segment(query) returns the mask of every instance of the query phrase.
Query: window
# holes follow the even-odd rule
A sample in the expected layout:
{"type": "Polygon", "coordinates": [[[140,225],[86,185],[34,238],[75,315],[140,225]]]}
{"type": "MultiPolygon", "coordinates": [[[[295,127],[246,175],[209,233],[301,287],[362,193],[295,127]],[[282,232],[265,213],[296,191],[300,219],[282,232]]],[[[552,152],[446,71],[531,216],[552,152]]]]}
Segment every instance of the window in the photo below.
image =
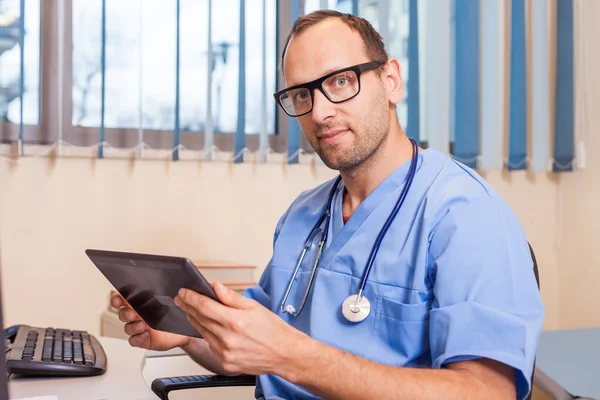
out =
{"type": "MultiPolygon", "coordinates": [[[[117,148],[134,148],[142,141],[154,149],[173,149],[175,136],[177,4],[180,5],[179,21],[180,43],[179,144],[190,150],[206,150],[211,143],[223,151],[232,151],[237,126],[239,50],[239,1],[195,0],[65,0],[57,1],[25,0],[23,121],[26,125],[20,128],[21,104],[15,88],[20,89],[21,70],[20,39],[20,0],[0,0],[0,114],[0,142],[16,142],[22,136],[25,143],[53,144],[60,140],[76,146],[96,146],[102,138],[117,148]],[[211,87],[208,92],[208,4],[212,4],[212,47],[213,55],[211,87]],[[208,108],[212,108],[212,141],[204,142],[208,108]],[[101,60],[104,33],[106,39],[104,69],[101,60]],[[104,114],[102,110],[103,80],[104,84],[104,114]],[[103,32],[103,5],[106,12],[103,32]],[[206,106],[211,97],[211,107],[206,106]]],[[[280,154],[287,149],[287,118],[274,102],[272,95],[284,82],[277,68],[278,59],[290,28],[290,5],[288,1],[265,0],[265,18],[263,18],[263,0],[245,0],[246,146],[251,152],[258,150],[263,126],[261,97],[266,86],[266,129],[269,149],[280,154]],[[263,58],[263,21],[266,26],[265,46],[266,54],[263,58]],[[262,65],[266,68],[266,85],[263,81],[262,65]]]]}
{"type": "MultiPolygon", "coordinates": [[[[110,128],[173,130],[175,122],[176,74],[176,41],[177,19],[175,2],[158,0],[123,1],[119,0],[106,0],[105,127],[110,128]]],[[[182,130],[199,132],[204,130],[206,118],[208,51],[208,0],[180,0],[180,124],[182,130]]],[[[73,0],[73,53],[72,122],[74,126],[100,127],[101,105],[101,1],[73,0]]],[[[239,48],[239,1],[234,3],[212,0],[212,105],[213,131],[231,133],[235,131],[237,123],[239,48]]],[[[262,82],[262,45],[263,11],[262,0],[246,0],[246,134],[258,133],[260,129],[260,97],[262,82]]],[[[268,125],[268,132],[275,133],[275,104],[269,95],[275,91],[277,55],[276,50],[276,0],[267,0],[266,16],[267,76],[268,125]]]]}
{"type": "MultiPolygon", "coordinates": [[[[21,85],[21,48],[20,44],[21,26],[21,12],[19,0],[2,0],[0,4],[0,120],[16,124],[21,123],[21,101],[20,97],[21,85]]],[[[40,0],[26,0],[24,4],[24,27],[23,80],[23,124],[37,125],[39,121],[40,46],[40,0]]]]}

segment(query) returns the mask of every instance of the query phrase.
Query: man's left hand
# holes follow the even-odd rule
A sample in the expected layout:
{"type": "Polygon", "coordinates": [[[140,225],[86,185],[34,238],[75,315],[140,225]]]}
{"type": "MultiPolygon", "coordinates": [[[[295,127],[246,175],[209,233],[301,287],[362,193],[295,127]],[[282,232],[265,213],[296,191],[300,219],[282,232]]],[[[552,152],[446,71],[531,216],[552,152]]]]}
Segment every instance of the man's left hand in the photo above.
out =
{"type": "Polygon", "coordinates": [[[222,304],[189,289],[181,289],[175,299],[175,304],[187,313],[187,318],[209,344],[213,353],[225,370],[233,374],[241,373],[250,375],[271,374],[282,369],[290,355],[290,350],[305,338],[304,334],[287,324],[275,314],[254,300],[249,299],[219,283],[215,283],[213,287],[222,304]]]}

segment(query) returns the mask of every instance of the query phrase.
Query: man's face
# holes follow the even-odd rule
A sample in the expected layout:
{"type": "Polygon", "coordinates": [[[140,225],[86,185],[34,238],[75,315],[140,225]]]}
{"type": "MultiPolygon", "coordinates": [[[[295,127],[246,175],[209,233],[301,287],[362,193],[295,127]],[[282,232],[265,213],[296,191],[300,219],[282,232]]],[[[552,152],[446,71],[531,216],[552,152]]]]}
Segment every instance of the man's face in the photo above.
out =
{"type": "MultiPolygon", "coordinates": [[[[302,130],[314,149],[328,167],[338,170],[349,170],[359,165],[369,158],[385,140],[390,130],[390,105],[384,80],[385,74],[380,78],[375,70],[360,74],[360,93],[355,97],[347,101],[335,104],[329,101],[320,90],[314,90],[312,112],[297,118],[302,130]]],[[[334,71],[370,61],[364,51],[364,43],[359,33],[352,30],[343,22],[335,18],[329,18],[315,25],[290,40],[283,63],[287,87],[305,83],[321,77],[334,71]]]]}

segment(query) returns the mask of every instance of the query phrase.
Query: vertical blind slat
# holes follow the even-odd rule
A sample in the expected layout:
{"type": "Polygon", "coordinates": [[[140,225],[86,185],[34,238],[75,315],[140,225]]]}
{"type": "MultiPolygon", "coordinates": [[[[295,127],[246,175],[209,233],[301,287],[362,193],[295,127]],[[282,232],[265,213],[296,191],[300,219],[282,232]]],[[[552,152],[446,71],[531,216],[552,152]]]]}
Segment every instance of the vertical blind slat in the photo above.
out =
{"type": "MultiPolygon", "coordinates": [[[[301,132],[299,124],[296,118],[288,117],[288,164],[295,164],[299,163],[299,155],[301,132]]],[[[291,25],[293,26],[295,20],[302,14],[302,5],[300,0],[290,0],[290,11],[291,25]]]]}
{"type": "Polygon", "coordinates": [[[419,59],[419,35],[418,12],[418,0],[410,0],[409,7],[409,25],[408,48],[408,58],[410,66],[410,76],[407,83],[407,135],[412,138],[418,143],[420,143],[420,111],[419,78],[420,80],[419,71],[420,66],[419,59]]]}
{"type": "Polygon", "coordinates": [[[378,0],[378,19],[379,31],[381,36],[383,40],[386,45],[390,43],[389,24],[389,16],[390,12],[389,9],[390,5],[389,0],[378,0]]]}
{"type": "Polygon", "coordinates": [[[427,120],[426,133],[430,147],[448,154],[450,137],[451,83],[451,22],[451,1],[440,1],[433,5],[429,3],[425,13],[426,35],[426,61],[425,72],[426,76],[425,101],[425,116],[427,120]]]}
{"type": "Polygon", "coordinates": [[[503,140],[505,129],[505,101],[504,90],[505,73],[504,62],[505,56],[504,45],[505,21],[506,17],[504,4],[504,0],[486,0],[481,2],[482,11],[481,38],[481,141],[481,170],[503,169],[503,140]]]}
{"type": "Polygon", "coordinates": [[[548,17],[548,0],[532,0],[532,16],[531,20],[532,26],[532,109],[532,145],[531,170],[538,172],[543,172],[548,170],[550,155],[550,72],[548,17]]]}
{"type": "Polygon", "coordinates": [[[179,160],[180,129],[180,0],[176,0],[176,71],[175,94],[175,123],[173,145],[174,149],[172,157],[174,161],[179,160]]]}
{"type": "Polygon", "coordinates": [[[553,172],[573,171],[574,145],[574,51],[573,0],[558,0],[557,5],[557,47],[556,70],[556,92],[555,115],[554,151],[553,172]]]}
{"type": "Polygon", "coordinates": [[[98,158],[103,158],[104,156],[105,126],[105,106],[106,84],[106,0],[102,0],[101,32],[101,109],[100,134],[98,152],[98,158]]]}
{"type": "Polygon", "coordinates": [[[479,109],[480,105],[479,94],[479,2],[471,0],[455,0],[454,48],[455,52],[454,59],[455,63],[454,74],[455,89],[454,94],[454,122],[455,126],[454,155],[459,161],[472,168],[477,168],[479,151],[479,109]]]}
{"type": "Polygon", "coordinates": [[[245,19],[245,0],[240,0],[240,13],[239,36],[239,63],[238,72],[239,76],[238,83],[238,102],[237,127],[235,135],[234,152],[234,163],[241,163],[244,161],[243,152],[245,145],[245,82],[246,76],[245,71],[245,19]]]}
{"type": "Polygon", "coordinates": [[[139,0],[139,10],[138,43],[138,114],[138,138],[136,154],[138,158],[143,158],[143,146],[142,148],[144,134],[143,129],[143,55],[142,51],[143,45],[142,37],[143,33],[142,25],[143,21],[143,6],[144,2],[143,0],[139,0]]]}
{"type": "Polygon", "coordinates": [[[25,79],[24,60],[24,48],[25,26],[25,0],[21,0],[20,3],[19,43],[20,45],[20,74],[19,89],[20,109],[19,138],[19,154],[23,156],[24,141],[23,143],[24,135],[24,130],[23,128],[24,124],[23,120],[24,102],[24,83],[25,79]]]}
{"type": "Polygon", "coordinates": [[[261,114],[260,125],[261,127],[259,139],[259,159],[262,163],[267,161],[268,136],[267,127],[267,81],[267,51],[266,32],[267,26],[266,22],[267,12],[267,0],[262,0],[262,63],[261,76],[262,80],[261,93],[261,114]]]}
{"type": "Polygon", "coordinates": [[[207,56],[206,105],[206,114],[204,134],[205,134],[204,153],[204,160],[212,160],[212,153],[214,142],[212,100],[212,84],[213,62],[214,57],[212,39],[212,0],[208,0],[208,9],[207,56]]]}
{"type": "Polygon", "coordinates": [[[511,46],[510,69],[510,94],[509,147],[508,170],[518,170],[527,169],[527,112],[526,51],[525,16],[525,5],[524,0],[512,0],[511,15],[511,46]]]}

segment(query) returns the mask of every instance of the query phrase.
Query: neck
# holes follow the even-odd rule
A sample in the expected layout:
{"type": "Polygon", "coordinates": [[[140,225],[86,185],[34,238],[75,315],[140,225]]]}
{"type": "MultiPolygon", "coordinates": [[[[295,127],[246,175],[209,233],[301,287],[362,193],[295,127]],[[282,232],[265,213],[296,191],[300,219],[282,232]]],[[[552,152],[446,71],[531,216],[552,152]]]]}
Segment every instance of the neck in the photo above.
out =
{"type": "Polygon", "coordinates": [[[351,170],[340,171],[346,190],[344,198],[344,215],[350,215],[370,193],[394,171],[412,158],[412,144],[399,125],[395,125],[388,136],[371,156],[361,164],[351,170]]]}

